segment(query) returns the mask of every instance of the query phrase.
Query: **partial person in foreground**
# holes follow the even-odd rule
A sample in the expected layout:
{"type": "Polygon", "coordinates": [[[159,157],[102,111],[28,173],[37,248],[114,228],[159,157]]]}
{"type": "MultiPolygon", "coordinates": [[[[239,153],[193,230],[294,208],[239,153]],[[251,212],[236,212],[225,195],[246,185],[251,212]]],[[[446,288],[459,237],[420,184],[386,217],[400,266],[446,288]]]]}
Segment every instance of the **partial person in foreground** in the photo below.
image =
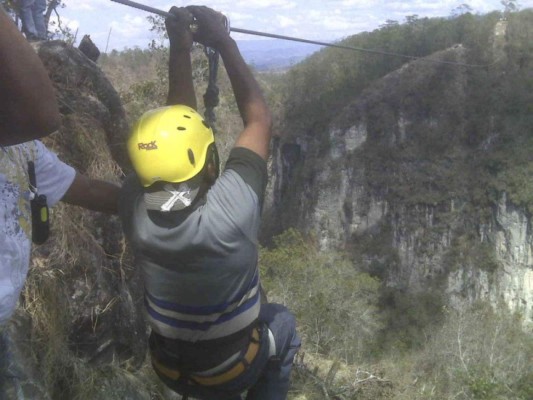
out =
{"type": "Polygon", "coordinates": [[[22,390],[18,386],[20,381],[24,381],[24,372],[14,365],[10,355],[10,343],[7,331],[9,321],[16,308],[19,297],[24,285],[29,268],[32,243],[41,230],[36,227],[36,221],[41,214],[32,212],[33,204],[38,198],[50,208],[60,201],[90,209],[113,214],[117,212],[119,186],[112,183],[89,178],[76,172],[73,168],[61,161],[38,140],[0,148],[0,219],[2,226],[0,233],[0,398],[10,399],[10,393],[22,390]],[[35,184],[30,183],[33,170],[35,175],[35,184]]]}
{"type": "Polygon", "coordinates": [[[21,34],[14,23],[0,5],[0,146],[7,146],[25,142],[43,137],[59,129],[60,117],[54,89],[44,66],[32,47],[21,34]]]}
{"type": "Polygon", "coordinates": [[[25,42],[8,16],[0,9],[0,126],[0,219],[2,226],[0,233],[0,326],[8,320],[14,309],[28,269],[32,236],[31,202],[41,194],[41,200],[52,206],[60,200],[89,209],[117,214],[117,208],[119,189],[118,185],[86,177],[61,161],[38,140],[30,140],[51,134],[59,128],[60,118],[53,87],[41,62],[31,47],[25,42]],[[22,48],[16,49],[12,44],[20,44],[22,48]]]}
{"type": "Polygon", "coordinates": [[[119,208],[126,237],[134,252],[136,266],[142,269],[144,277],[146,315],[152,330],[149,342],[153,367],[162,381],[175,392],[205,400],[241,399],[241,393],[248,391],[246,399],[286,399],[293,359],[300,346],[294,317],[282,304],[261,304],[258,264],[258,238],[263,200],[268,177],[266,164],[271,138],[271,116],[260,89],[218,13],[206,7],[191,6],[169,10],[176,17],[167,19],[166,24],[170,42],[168,106],[146,112],[135,125],[128,143],[128,150],[135,172],[124,181],[119,208]],[[218,156],[212,129],[198,113],[192,78],[191,51],[193,40],[220,51],[244,125],[220,177],[218,156]],[[189,28],[194,21],[199,29],[193,34],[189,28]]]}
{"type": "Polygon", "coordinates": [[[47,40],[47,29],[44,14],[46,10],[46,0],[20,0],[20,17],[22,21],[23,30],[26,36],[29,41],[47,40]]]}
{"type": "MultiPolygon", "coordinates": [[[[23,393],[19,383],[25,373],[12,363],[7,326],[16,307],[19,296],[25,282],[30,262],[31,242],[36,240],[36,226],[47,221],[46,206],[52,206],[61,200],[71,204],[102,212],[117,213],[119,187],[114,184],[86,177],[61,161],[39,141],[33,139],[42,137],[54,132],[59,128],[60,118],[54,91],[45,69],[32,48],[21,35],[5,12],[0,8],[0,226],[0,235],[0,399],[22,398],[23,393]],[[40,201],[39,212],[32,212],[32,207],[36,205],[36,201],[40,201]]],[[[46,233],[39,240],[45,239],[46,233]]]]}

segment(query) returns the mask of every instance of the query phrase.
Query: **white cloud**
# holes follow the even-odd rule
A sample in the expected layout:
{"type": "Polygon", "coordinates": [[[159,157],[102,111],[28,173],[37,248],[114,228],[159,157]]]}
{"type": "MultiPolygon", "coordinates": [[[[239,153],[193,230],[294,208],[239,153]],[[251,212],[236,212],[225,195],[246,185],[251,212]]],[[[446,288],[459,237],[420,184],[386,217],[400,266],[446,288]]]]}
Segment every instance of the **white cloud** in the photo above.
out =
{"type": "Polygon", "coordinates": [[[242,13],[236,12],[231,12],[227,14],[227,16],[230,21],[230,25],[234,25],[236,26],[242,23],[247,23],[254,20],[255,18],[253,14],[242,13]]]}
{"type": "Polygon", "coordinates": [[[72,19],[65,17],[60,17],[60,22],[58,19],[56,15],[52,14],[50,18],[50,25],[53,27],[57,27],[59,21],[63,28],[67,28],[71,30],[74,35],[76,31],[77,30],[78,30],[80,26],[80,22],[76,19],[72,19]]]}
{"type": "Polygon", "coordinates": [[[283,28],[292,27],[298,25],[298,21],[297,21],[294,19],[287,17],[283,15],[277,15],[275,19],[275,20],[279,26],[283,28]]]}
{"type": "MultiPolygon", "coordinates": [[[[231,26],[238,28],[315,40],[327,41],[341,38],[361,32],[374,30],[389,18],[403,22],[406,16],[416,14],[421,18],[428,17],[449,16],[453,9],[464,3],[472,7],[474,13],[484,13],[503,8],[499,0],[318,0],[209,0],[208,6],[225,14],[230,18],[231,26]]],[[[146,18],[151,14],[108,0],[65,0],[67,8],[58,10],[62,18],[77,22],[75,26],[92,37],[102,37],[104,47],[110,27],[113,31],[110,47],[125,43],[129,46],[146,46],[154,35],[149,31],[150,25],[146,18]]],[[[166,11],[173,5],[180,7],[190,4],[192,0],[136,0],[152,7],[166,11]]],[[[533,6],[533,0],[519,0],[521,10],[533,6]]],[[[231,35],[239,39],[244,38],[257,39],[257,36],[237,34],[235,32],[231,35]]]]}
{"type": "Polygon", "coordinates": [[[249,7],[255,9],[264,9],[273,8],[288,9],[292,9],[297,6],[297,2],[288,2],[285,0],[247,0],[243,1],[238,1],[234,4],[238,7],[249,7]]]}
{"type": "Polygon", "coordinates": [[[93,11],[100,10],[104,7],[107,7],[111,1],[101,0],[64,0],[64,4],[69,8],[75,11],[93,11]]]}
{"type": "Polygon", "coordinates": [[[379,4],[383,2],[384,1],[376,0],[344,0],[340,1],[336,1],[333,3],[339,3],[338,5],[342,7],[350,7],[365,8],[369,8],[378,6],[379,4]]]}
{"type": "Polygon", "coordinates": [[[111,22],[111,26],[113,30],[127,37],[139,34],[141,32],[145,32],[149,31],[149,25],[146,20],[146,19],[139,16],[134,16],[127,14],[120,20],[115,20],[111,22]]]}

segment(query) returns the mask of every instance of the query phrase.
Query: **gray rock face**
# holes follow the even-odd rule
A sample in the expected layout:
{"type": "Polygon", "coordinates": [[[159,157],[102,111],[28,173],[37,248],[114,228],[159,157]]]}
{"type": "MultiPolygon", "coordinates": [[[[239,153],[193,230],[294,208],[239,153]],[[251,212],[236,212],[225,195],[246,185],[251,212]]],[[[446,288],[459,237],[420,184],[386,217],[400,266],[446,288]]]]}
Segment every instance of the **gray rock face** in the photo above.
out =
{"type": "MultiPolygon", "coordinates": [[[[96,129],[106,134],[102,138],[105,142],[113,158],[121,168],[129,170],[129,162],[124,144],[129,131],[124,109],[119,96],[98,65],[92,62],[79,50],[61,41],[42,42],[38,49],[38,53],[46,67],[57,91],[60,110],[64,118],[62,132],[68,133],[69,129],[69,117],[74,115],[86,122],[86,128],[96,129]]],[[[91,156],[90,151],[86,156],[91,156]]]]}
{"type": "MultiPolygon", "coordinates": [[[[488,192],[480,185],[477,157],[491,151],[497,132],[490,129],[482,134],[488,138],[476,147],[471,145],[468,114],[470,75],[465,69],[444,67],[420,60],[407,64],[376,82],[342,110],[329,126],[322,140],[303,134],[298,136],[298,143],[281,141],[274,147],[273,164],[272,200],[266,214],[268,220],[266,226],[280,230],[293,226],[315,234],[321,249],[346,249],[360,267],[380,276],[388,286],[413,292],[435,290],[445,295],[449,304],[459,307],[483,298],[495,304],[502,302],[531,321],[533,317],[533,273],[531,220],[526,208],[512,204],[504,190],[497,193],[497,205],[487,200],[488,192]],[[284,150],[293,146],[299,148],[298,157],[288,157],[284,150]]],[[[463,46],[456,46],[431,57],[463,61],[465,52],[463,46]]]]}

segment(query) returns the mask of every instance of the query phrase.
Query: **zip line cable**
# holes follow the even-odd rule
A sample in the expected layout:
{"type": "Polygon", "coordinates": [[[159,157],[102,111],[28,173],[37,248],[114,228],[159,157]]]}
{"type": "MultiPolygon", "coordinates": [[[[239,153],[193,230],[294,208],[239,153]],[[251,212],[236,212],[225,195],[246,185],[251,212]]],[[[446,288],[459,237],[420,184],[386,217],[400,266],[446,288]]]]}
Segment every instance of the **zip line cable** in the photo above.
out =
{"type": "MultiPolygon", "coordinates": [[[[489,67],[497,63],[498,60],[490,64],[475,64],[455,62],[450,61],[436,60],[425,57],[408,55],[399,53],[383,51],[379,50],[362,48],[311,40],[268,33],[232,27],[229,27],[230,32],[234,32],[239,33],[266,37],[284,40],[293,41],[330,47],[353,51],[404,58],[411,60],[419,60],[427,62],[475,68],[484,68],[489,67]]],[[[111,0],[111,1],[156,14],[166,18],[173,17],[173,14],[136,2],[128,0],[111,0]]]]}

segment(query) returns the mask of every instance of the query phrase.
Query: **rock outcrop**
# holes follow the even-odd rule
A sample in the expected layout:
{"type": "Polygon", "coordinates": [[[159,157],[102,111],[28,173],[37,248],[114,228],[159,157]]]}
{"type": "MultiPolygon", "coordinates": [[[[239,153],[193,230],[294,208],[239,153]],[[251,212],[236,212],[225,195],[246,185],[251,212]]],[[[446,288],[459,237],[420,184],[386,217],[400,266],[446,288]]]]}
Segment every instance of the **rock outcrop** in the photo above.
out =
{"type": "MultiPolygon", "coordinates": [[[[498,137],[524,137],[526,132],[515,132],[503,121],[509,121],[505,115],[493,113],[485,105],[482,115],[471,115],[468,110],[480,110],[482,106],[472,106],[472,94],[476,95],[475,80],[484,75],[493,91],[508,78],[501,64],[488,73],[475,74],[469,68],[453,67],[423,59],[411,62],[375,82],[336,115],[321,138],[303,133],[282,138],[275,143],[272,170],[274,178],[267,213],[267,227],[282,230],[292,225],[314,234],[322,249],[343,249],[351,254],[356,265],[382,279],[387,286],[412,293],[427,291],[444,295],[448,304],[458,308],[484,298],[494,304],[504,303],[530,321],[533,317],[533,239],[531,215],[525,205],[513,203],[506,191],[484,186],[495,174],[483,172],[498,151],[498,137]]],[[[428,58],[464,62],[466,49],[458,45],[428,58]]],[[[502,44],[497,47],[499,55],[502,51],[502,44]]]]}

